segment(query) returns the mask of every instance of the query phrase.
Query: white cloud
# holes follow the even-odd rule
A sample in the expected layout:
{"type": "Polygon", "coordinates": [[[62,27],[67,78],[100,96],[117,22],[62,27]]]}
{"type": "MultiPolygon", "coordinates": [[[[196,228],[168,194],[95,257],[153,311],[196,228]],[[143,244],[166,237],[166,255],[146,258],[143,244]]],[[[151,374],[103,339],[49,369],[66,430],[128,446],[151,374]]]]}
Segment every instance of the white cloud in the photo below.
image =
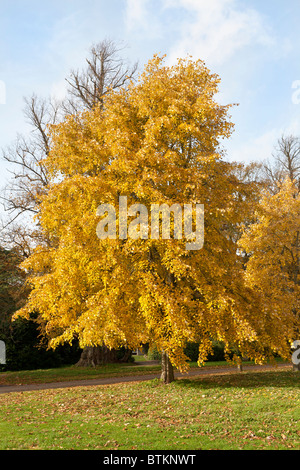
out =
{"type": "Polygon", "coordinates": [[[289,124],[287,127],[283,128],[281,134],[290,135],[300,136],[300,122],[298,118],[294,118],[289,124]]]}
{"type": "Polygon", "coordinates": [[[47,50],[48,54],[47,59],[51,61],[51,65],[57,69],[64,69],[63,72],[68,71],[72,68],[77,68],[78,65],[82,60],[86,51],[89,28],[88,30],[87,18],[80,15],[80,12],[75,11],[68,15],[63,17],[56,21],[52,27],[52,35],[47,45],[47,50]]]}
{"type": "Polygon", "coordinates": [[[247,46],[259,46],[265,48],[272,46],[273,55],[284,47],[286,50],[286,44],[277,44],[274,32],[270,28],[264,16],[257,10],[246,6],[239,0],[162,0],[158,1],[142,0],[126,0],[125,23],[128,32],[140,31],[148,38],[171,37],[168,56],[169,65],[176,62],[177,58],[189,54],[196,58],[200,58],[213,67],[225,64],[237,53],[244,50],[247,46]]]}
{"type": "Polygon", "coordinates": [[[59,101],[64,99],[66,97],[67,91],[67,83],[65,79],[61,79],[61,80],[53,82],[51,87],[50,96],[59,101]]]}
{"type": "Polygon", "coordinates": [[[148,8],[149,0],[127,0],[125,19],[126,28],[130,31],[135,29],[144,28],[148,28],[149,24],[148,23],[148,16],[147,12],[148,8]]]}
{"type": "Polygon", "coordinates": [[[253,133],[246,142],[243,135],[243,143],[241,143],[233,136],[229,142],[225,145],[228,157],[231,161],[241,161],[245,162],[266,160],[267,159],[271,159],[276,145],[281,136],[293,135],[298,137],[300,134],[300,121],[297,119],[293,119],[285,126],[273,128],[266,131],[262,134],[255,137],[253,133]]]}
{"type": "Polygon", "coordinates": [[[229,145],[226,145],[228,157],[231,161],[241,161],[243,162],[260,161],[270,158],[274,149],[276,142],[280,135],[277,129],[274,128],[255,138],[252,135],[249,140],[245,141],[242,144],[237,142],[234,137],[229,145]]]}
{"type": "Polygon", "coordinates": [[[232,57],[236,52],[249,45],[257,45],[268,46],[274,43],[272,35],[269,33],[262,17],[256,10],[249,8],[239,8],[237,0],[165,0],[165,8],[179,7],[183,8],[192,14],[189,19],[184,21],[181,27],[181,34],[171,53],[171,61],[188,53],[195,57],[199,57],[216,65],[222,64],[232,57]]]}

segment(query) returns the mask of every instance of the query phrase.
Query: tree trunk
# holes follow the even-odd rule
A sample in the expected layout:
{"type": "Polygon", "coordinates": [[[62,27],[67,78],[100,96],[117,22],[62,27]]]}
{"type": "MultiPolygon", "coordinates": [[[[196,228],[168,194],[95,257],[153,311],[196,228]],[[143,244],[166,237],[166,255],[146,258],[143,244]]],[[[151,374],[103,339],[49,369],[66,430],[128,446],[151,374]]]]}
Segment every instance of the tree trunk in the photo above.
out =
{"type": "Polygon", "coordinates": [[[132,356],[132,350],[130,349],[125,349],[124,354],[120,359],[119,357],[119,362],[125,363],[129,362],[129,361],[132,356]]]}
{"type": "Polygon", "coordinates": [[[300,372],[300,363],[297,364],[293,363],[293,371],[298,372],[300,372]]]}
{"type": "Polygon", "coordinates": [[[122,362],[123,363],[128,362],[132,355],[132,350],[125,348],[119,350],[115,349],[110,349],[104,345],[100,346],[91,347],[93,346],[85,347],[83,350],[80,358],[76,365],[82,367],[94,367],[105,364],[122,362]]]}
{"type": "Polygon", "coordinates": [[[163,351],[162,354],[162,367],[161,380],[165,383],[163,384],[168,384],[175,380],[174,375],[173,365],[171,363],[168,355],[167,352],[163,351]]]}
{"type": "Polygon", "coordinates": [[[242,358],[240,357],[238,357],[237,368],[239,372],[242,372],[243,370],[242,358]]]}
{"type": "Polygon", "coordinates": [[[97,346],[93,347],[89,346],[83,349],[80,359],[76,365],[82,367],[93,367],[109,363],[113,363],[118,362],[117,353],[116,349],[110,349],[105,346],[97,346]]]}
{"type": "Polygon", "coordinates": [[[300,372],[300,340],[295,340],[293,343],[292,348],[293,352],[292,357],[293,371],[298,372],[300,372]]]}

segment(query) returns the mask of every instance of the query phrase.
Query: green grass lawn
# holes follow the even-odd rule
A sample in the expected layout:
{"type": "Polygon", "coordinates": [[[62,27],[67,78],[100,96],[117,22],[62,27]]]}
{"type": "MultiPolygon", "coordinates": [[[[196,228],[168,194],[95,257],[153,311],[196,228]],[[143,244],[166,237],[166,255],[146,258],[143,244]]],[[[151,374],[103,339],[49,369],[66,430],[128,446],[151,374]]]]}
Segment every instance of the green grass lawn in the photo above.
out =
{"type": "Polygon", "coordinates": [[[206,376],[192,380],[180,379],[165,387],[157,378],[150,381],[111,385],[12,393],[0,395],[0,449],[94,449],[143,450],[254,449],[300,449],[300,375],[294,371],[278,370],[206,376]]]}

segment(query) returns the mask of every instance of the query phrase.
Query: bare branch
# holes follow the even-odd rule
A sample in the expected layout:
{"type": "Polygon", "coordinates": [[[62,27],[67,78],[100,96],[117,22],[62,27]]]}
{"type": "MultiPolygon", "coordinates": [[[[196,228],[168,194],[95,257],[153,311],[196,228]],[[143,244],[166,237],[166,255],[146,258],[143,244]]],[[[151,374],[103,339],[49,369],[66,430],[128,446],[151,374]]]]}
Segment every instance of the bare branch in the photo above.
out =
{"type": "Polygon", "coordinates": [[[69,85],[69,94],[70,98],[67,100],[67,104],[71,104],[71,109],[87,109],[91,109],[98,104],[103,105],[103,98],[110,89],[116,89],[124,86],[126,82],[134,78],[137,68],[137,62],[132,67],[126,64],[119,54],[123,47],[118,47],[115,43],[110,40],[105,40],[93,46],[90,50],[90,57],[86,59],[87,67],[82,71],[72,71],[69,78],[66,80],[69,85]]]}
{"type": "MultiPolygon", "coordinates": [[[[29,215],[32,224],[32,216],[39,213],[40,196],[47,192],[49,185],[49,177],[43,160],[48,156],[51,148],[51,138],[48,132],[48,126],[57,124],[69,114],[75,115],[81,111],[92,108],[98,104],[103,105],[103,98],[111,88],[115,89],[124,86],[128,80],[133,78],[138,65],[128,66],[119,54],[123,48],[118,46],[112,40],[105,40],[90,48],[90,55],[86,60],[86,68],[79,72],[72,71],[67,81],[69,85],[68,96],[63,102],[58,102],[53,99],[38,98],[35,94],[25,100],[24,114],[31,127],[31,131],[28,137],[18,135],[14,144],[2,151],[2,158],[10,164],[11,179],[0,195],[0,199],[8,217],[1,232],[2,240],[6,236],[9,243],[14,236],[10,231],[16,230],[20,241],[26,236],[26,227],[21,231],[22,224],[16,229],[15,221],[29,215]]],[[[39,237],[39,230],[36,226],[35,230],[28,228],[28,240],[25,244],[29,246],[33,239],[39,237]]]]}
{"type": "Polygon", "coordinates": [[[269,189],[273,194],[277,193],[284,180],[289,177],[300,189],[300,138],[292,135],[283,136],[279,139],[275,148],[275,151],[272,156],[272,160],[266,160],[262,166],[262,174],[269,189]]]}

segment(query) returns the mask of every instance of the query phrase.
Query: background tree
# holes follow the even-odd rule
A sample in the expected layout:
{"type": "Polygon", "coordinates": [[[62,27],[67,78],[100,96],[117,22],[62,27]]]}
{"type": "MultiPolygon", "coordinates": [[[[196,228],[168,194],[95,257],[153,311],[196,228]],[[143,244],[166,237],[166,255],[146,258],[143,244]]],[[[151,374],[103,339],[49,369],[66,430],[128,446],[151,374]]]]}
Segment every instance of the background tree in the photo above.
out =
{"type": "MultiPolygon", "coordinates": [[[[61,102],[51,99],[43,99],[34,95],[29,99],[25,99],[25,108],[24,113],[31,127],[30,137],[18,136],[15,143],[3,151],[3,159],[10,164],[12,176],[11,180],[4,189],[1,196],[7,217],[2,224],[0,240],[4,246],[17,248],[24,259],[28,257],[35,246],[42,244],[46,246],[55,243],[55,239],[50,240],[36,222],[35,216],[38,214],[41,197],[48,191],[49,183],[49,176],[43,160],[48,156],[51,145],[51,138],[48,131],[48,127],[62,121],[68,114],[76,114],[84,110],[92,109],[96,105],[102,105],[103,98],[110,89],[118,89],[126,85],[127,81],[133,78],[137,69],[137,64],[129,65],[120,55],[123,48],[110,40],[105,40],[91,47],[89,56],[86,60],[86,67],[81,71],[72,71],[67,79],[68,85],[66,98],[61,102]]],[[[94,349],[90,347],[84,351],[79,365],[94,365],[98,363],[116,361],[119,356],[119,352],[98,347],[94,349]]],[[[123,357],[124,361],[128,356],[127,351],[123,357]]]]}
{"type": "Polygon", "coordinates": [[[3,207],[8,216],[2,222],[1,241],[4,246],[17,248],[23,257],[28,257],[36,243],[41,243],[41,236],[39,228],[34,221],[34,217],[37,213],[41,195],[47,191],[49,181],[46,169],[43,164],[43,159],[48,155],[50,147],[50,138],[47,131],[48,124],[55,124],[59,119],[59,105],[50,100],[41,99],[34,95],[30,99],[26,99],[24,112],[32,130],[29,138],[19,135],[14,144],[3,150],[3,159],[10,164],[12,177],[2,192],[3,207]]]}
{"type": "Polygon", "coordinates": [[[0,339],[5,341],[6,349],[6,365],[1,367],[1,369],[10,370],[18,370],[51,367],[55,367],[65,364],[69,364],[78,358],[79,349],[64,346],[54,351],[47,349],[47,345],[41,339],[37,324],[35,320],[35,315],[31,313],[28,319],[24,319],[20,318],[12,324],[11,319],[14,312],[24,304],[28,294],[25,289],[24,282],[24,273],[19,267],[21,259],[18,250],[7,250],[0,248],[0,339]]]}
{"type": "MultiPolygon", "coordinates": [[[[22,291],[24,274],[18,267],[20,262],[20,258],[16,252],[0,248],[0,339],[6,343],[6,349],[10,347],[12,335],[11,318],[18,306],[22,306],[19,301],[22,297],[20,290],[22,291]]],[[[9,361],[11,355],[7,353],[7,360],[9,361]]]]}
{"type": "MultiPolygon", "coordinates": [[[[23,285],[22,279],[24,275],[22,271],[18,267],[20,260],[18,253],[0,248],[0,300],[1,320],[2,324],[7,323],[16,309],[16,305],[18,300],[14,294],[18,289],[18,292],[23,285]]],[[[1,335],[3,331],[1,327],[1,335]]]]}
{"type": "Polygon", "coordinates": [[[262,177],[269,190],[274,194],[279,191],[286,178],[288,178],[295,183],[300,190],[300,139],[292,135],[283,136],[278,141],[271,159],[264,162],[261,167],[262,171],[262,177]]]}
{"type": "MultiPolygon", "coordinates": [[[[52,347],[78,337],[82,347],[106,344],[110,348],[125,346],[133,349],[146,342],[154,343],[163,353],[165,368],[163,375],[164,382],[171,382],[173,366],[185,371],[187,364],[184,349],[188,341],[199,341],[199,364],[203,363],[212,351],[212,339],[223,341],[228,354],[234,346],[245,355],[260,361],[264,359],[266,343],[262,328],[259,306],[253,300],[256,294],[243,285],[243,260],[238,254],[235,232],[249,213],[248,197],[251,187],[237,177],[236,166],[224,161],[219,148],[220,140],[231,135],[232,125],[228,116],[229,106],[222,106],[214,100],[220,78],[209,71],[201,61],[181,60],[173,67],[165,66],[162,58],[155,56],[136,82],[107,94],[103,103],[89,111],[69,118],[53,128],[51,136],[53,145],[45,164],[52,178],[51,185],[40,206],[39,221],[47,237],[58,241],[53,248],[38,247],[23,265],[32,272],[32,290],[28,303],[18,314],[25,316],[34,308],[39,312],[52,347]],[[178,240],[173,234],[168,240],[141,237],[136,222],[136,237],[99,240],[96,235],[98,205],[106,202],[118,207],[120,194],[127,197],[128,207],[139,201],[150,212],[151,204],[205,204],[205,241],[203,249],[191,251],[186,248],[187,234],[178,240]],[[58,174],[62,180],[57,183],[58,174]]],[[[273,345],[276,340],[272,330],[268,343],[273,345]]]]}
{"type": "Polygon", "coordinates": [[[239,246],[249,254],[246,270],[246,280],[249,287],[257,292],[260,297],[261,313],[261,321],[264,326],[263,333],[267,347],[269,337],[273,334],[276,342],[273,347],[282,357],[289,358],[291,344],[299,335],[300,307],[299,303],[300,295],[300,223],[299,219],[300,203],[299,189],[294,182],[287,178],[275,194],[267,192],[261,200],[257,212],[257,221],[248,227],[239,242],[239,246]]]}
{"type": "Polygon", "coordinates": [[[85,110],[90,110],[98,105],[103,106],[103,99],[110,89],[115,90],[126,85],[130,79],[133,79],[137,70],[138,64],[129,65],[120,54],[123,48],[121,45],[117,45],[114,41],[107,39],[91,47],[90,55],[86,60],[86,67],[81,71],[71,71],[70,76],[66,79],[68,84],[68,95],[63,104],[63,106],[67,114],[75,114],[80,111],[85,110]]]}
{"type": "MultiPolygon", "coordinates": [[[[86,60],[86,67],[81,71],[72,71],[67,79],[68,85],[66,98],[62,101],[40,98],[35,95],[25,99],[25,105],[24,114],[31,128],[30,136],[18,135],[16,141],[10,146],[2,151],[4,160],[10,164],[12,178],[2,192],[3,207],[8,217],[2,222],[1,239],[3,246],[18,246],[24,256],[28,256],[32,247],[41,242],[39,229],[33,218],[39,211],[40,196],[47,191],[49,180],[48,174],[43,162],[48,155],[51,144],[48,127],[62,121],[68,115],[77,113],[102,103],[103,98],[109,89],[117,89],[125,85],[128,80],[133,78],[137,69],[137,63],[130,67],[120,55],[122,48],[112,41],[107,39],[91,47],[89,56],[86,60]]],[[[49,239],[44,241],[49,244],[49,239]]]]}

